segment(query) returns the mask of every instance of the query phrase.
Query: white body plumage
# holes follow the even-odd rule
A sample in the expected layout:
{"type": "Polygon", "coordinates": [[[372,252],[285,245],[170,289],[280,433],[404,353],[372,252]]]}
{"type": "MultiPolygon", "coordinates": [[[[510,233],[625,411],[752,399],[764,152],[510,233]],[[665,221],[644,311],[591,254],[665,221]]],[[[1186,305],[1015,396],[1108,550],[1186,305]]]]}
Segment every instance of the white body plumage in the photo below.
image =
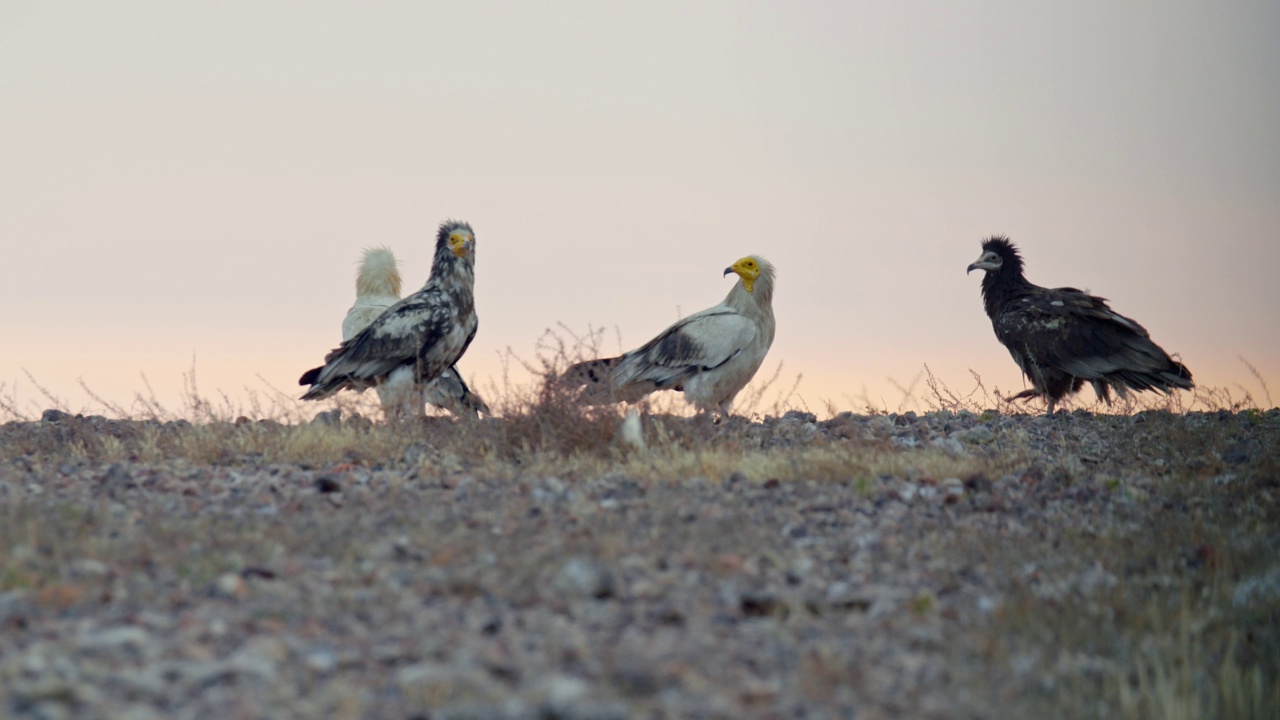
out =
{"type": "Polygon", "coordinates": [[[746,256],[724,271],[738,274],[739,278],[722,303],[677,321],[648,343],[619,357],[585,362],[572,366],[565,375],[572,382],[587,386],[583,398],[589,402],[633,402],[656,390],[666,389],[683,391],[686,399],[704,412],[718,412],[726,417],[737,394],[749,383],[764,361],[773,340],[776,326],[772,307],[775,273],[773,266],[760,256],[746,256]]]}

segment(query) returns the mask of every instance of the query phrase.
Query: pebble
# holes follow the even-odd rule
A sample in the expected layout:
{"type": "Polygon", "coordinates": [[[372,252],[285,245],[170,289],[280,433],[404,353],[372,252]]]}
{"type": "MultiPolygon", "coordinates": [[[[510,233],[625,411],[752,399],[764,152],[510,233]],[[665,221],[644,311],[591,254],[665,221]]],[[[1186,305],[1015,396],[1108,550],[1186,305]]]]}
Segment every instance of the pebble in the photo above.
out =
{"type": "Polygon", "coordinates": [[[70,569],[72,576],[79,579],[96,578],[104,576],[108,574],[110,570],[109,566],[98,560],[90,558],[80,558],[71,562],[70,569]]]}
{"type": "Polygon", "coordinates": [[[565,595],[588,598],[603,599],[613,597],[615,581],[611,571],[596,561],[582,557],[575,557],[566,562],[556,574],[552,583],[553,588],[565,595]]]}
{"type": "Polygon", "coordinates": [[[959,431],[953,436],[963,442],[974,444],[986,444],[992,442],[995,436],[994,431],[989,427],[985,425],[980,425],[964,430],[959,431]]]}
{"type": "Polygon", "coordinates": [[[79,647],[83,652],[116,653],[128,652],[138,654],[143,652],[151,646],[151,636],[142,628],[134,626],[122,626],[97,631],[84,636],[79,640],[79,647]]]}
{"type": "Polygon", "coordinates": [[[341,409],[336,409],[317,413],[312,419],[311,423],[325,426],[337,426],[341,424],[342,417],[342,413],[341,409]]]}
{"type": "Polygon", "coordinates": [[[965,453],[965,449],[963,445],[959,440],[949,437],[940,437],[932,440],[931,443],[932,446],[938,448],[956,455],[960,455],[965,453]]]}
{"type": "Polygon", "coordinates": [[[214,584],[215,594],[224,598],[237,600],[242,599],[249,594],[249,588],[247,583],[239,573],[231,572],[220,575],[214,584]]]}

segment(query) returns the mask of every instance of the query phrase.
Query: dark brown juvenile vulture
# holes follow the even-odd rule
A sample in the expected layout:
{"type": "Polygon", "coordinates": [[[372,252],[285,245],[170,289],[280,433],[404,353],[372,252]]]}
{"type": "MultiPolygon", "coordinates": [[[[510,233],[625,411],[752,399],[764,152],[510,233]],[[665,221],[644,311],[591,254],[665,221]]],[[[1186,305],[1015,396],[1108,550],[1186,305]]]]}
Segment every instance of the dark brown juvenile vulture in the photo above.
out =
{"type": "Polygon", "coordinates": [[[1176,388],[1194,388],[1190,371],[1153,342],[1142,325],[1111,310],[1104,299],[1070,287],[1049,289],[1032,284],[1024,278],[1022,257],[1014,245],[1005,237],[995,235],[982,243],[982,254],[967,270],[981,269],[986,272],[981,288],[986,313],[991,319],[997,338],[1009,351],[1034,388],[1015,394],[1014,399],[1045,396],[1049,415],[1053,414],[1057,402],[1090,382],[1099,398],[1110,404],[1110,388],[1125,398],[1128,390],[1168,392],[1176,388]]]}

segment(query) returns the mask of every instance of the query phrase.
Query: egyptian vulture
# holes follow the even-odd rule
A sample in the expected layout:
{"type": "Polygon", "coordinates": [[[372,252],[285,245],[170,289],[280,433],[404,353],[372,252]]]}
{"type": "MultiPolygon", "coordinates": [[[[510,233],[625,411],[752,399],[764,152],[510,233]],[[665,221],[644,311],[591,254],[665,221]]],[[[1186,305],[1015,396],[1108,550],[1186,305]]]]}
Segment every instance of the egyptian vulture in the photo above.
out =
{"type": "Polygon", "coordinates": [[[302,400],[325,399],[341,389],[360,391],[386,383],[411,383],[418,397],[412,402],[414,415],[423,415],[424,405],[423,390],[456,364],[475,336],[478,325],[473,293],[474,285],[475,235],[468,223],[450,220],[440,225],[430,277],[422,289],[394,303],[365,327],[326,356],[324,365],[307,371],[300,379],[300,385],[311,385],[302,400]]]}
{"type": "Polygon", "coordinates": [[[1153,342],[1142,325],[1111,310],[1104,299],[1070,287],[1050,289],[1035,285],[1024,279],[1022,255],[1006,237],[993,236],[982,243],[982,254],[966,271],[980,269],[986,272],[981,288],[985,309],[992,322],[997,338],[1009,351],[1033,387],[1013,396],[1013,400],[1044,396],[1050,416],[1059,400],[1081,389],[1086,382],[1091,383],[1098,397],[1110,404],[1110,388],[1125,398],[1128,390],[1169,392],[1176,388],[1194,388],[1190,371],[1153,342]]]}
{"type": "MultiPolygon", "coordinates": [[[[350,340],[386,310],[400,300],[401,280],[395,256],[388,247],[365,249],[356,278],[357,297],[342,323],[342,340],[350,340]]],[[[447,369],[423,390],[428,403],[448,410],[459,417],[476,417],[479,413],[490,414],[489,408],[479,396],[473,393],[454,366],[447,369]]],[[[414,391],[411,374],[406,372],[391,377],[376,388],[385,414],[388,419],[411,416],[414,412],[412,402],[420,397],[414,391]]]]}
{"type": "Polygon", "coordinates": [[[724,271],[725,275],[736,273],[739,279],[720,304],[679,320],[643,346],[618,357],[593,360],[573,365],[564,374],[570,384],[583,387],[582,399],[587,403],[634,402],[657,390],[683,391],[686,399],[703,412],[717,412],[727,417],[734,398],[750,381],[761,365],[774,338],[775,326],[772,304],[775,276],[774,267],[763,258],[753,255],[742,258],[724,271]]]}

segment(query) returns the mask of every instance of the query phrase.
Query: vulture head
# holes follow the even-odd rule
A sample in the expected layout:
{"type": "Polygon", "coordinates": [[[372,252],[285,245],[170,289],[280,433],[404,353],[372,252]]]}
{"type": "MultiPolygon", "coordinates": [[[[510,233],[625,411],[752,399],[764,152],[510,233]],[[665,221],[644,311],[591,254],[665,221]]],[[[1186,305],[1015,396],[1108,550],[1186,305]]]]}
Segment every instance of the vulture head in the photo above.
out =
{"type": "Polygon", "coordinates": [[[1007,266],[1011,275],[1021,275],[1023,264],[1022,259],[1016,247],[1005,236],[993,236],[982,243],[982,253],[978,259],[967,267],[967,273],[979,268],[991,275],[998,274],[1007,266]]]}
{"type": "Polygon", "coordinates": [[[398,271],[396,258],[390,249],[384,246],[365,249],[357,273],[356,287],[357,297],[378,296],[399,298],[401,291],[402,280],[398,271]]]}
{"type": "Polygon", "coordinates": [[[771,280],[772,276],[772,266],[762,258],[753,255],[741,258],[724,270],[724,276],[734,272],[741,278],[743,287],[748,293],[752,293],[755,283],[765,273],[771,280]]]}
{"type": "Polygon", "coordinates": [[[469,224],[461,221],[450,220],[441,224],[437,237],[437,253],[442,249],[446,249],[458,258],[465,258],[475,250],[475,235],[469,224]]]}

